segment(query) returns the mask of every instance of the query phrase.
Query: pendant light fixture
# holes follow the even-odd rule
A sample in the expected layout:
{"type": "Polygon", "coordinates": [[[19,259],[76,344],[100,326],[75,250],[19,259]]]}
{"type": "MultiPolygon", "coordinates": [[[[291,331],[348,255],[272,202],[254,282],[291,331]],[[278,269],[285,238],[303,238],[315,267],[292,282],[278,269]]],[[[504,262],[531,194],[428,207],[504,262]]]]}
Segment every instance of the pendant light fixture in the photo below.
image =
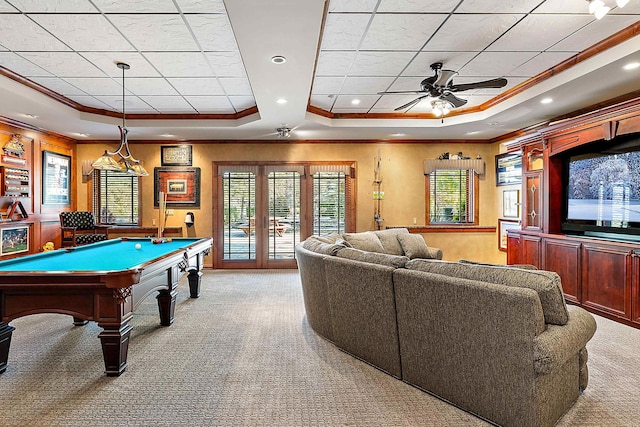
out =
{"type": "Polygon", "coordinates": [[[95,161],[92,165],[93,169],[103,170],[120,171],[139,176],[148,176],[149,174],[144,168],[139,160],[135,159],[131,154],[127,138],[128,129],[126,128],[125,99],[125,70],[131,69],[127,63],[118,62],[116,66],[122,70],[122,126],[118,126],[120,133],[120,144],[118,148],[115,152],[110,152],[106,150],[102,156],[95,161]]]}

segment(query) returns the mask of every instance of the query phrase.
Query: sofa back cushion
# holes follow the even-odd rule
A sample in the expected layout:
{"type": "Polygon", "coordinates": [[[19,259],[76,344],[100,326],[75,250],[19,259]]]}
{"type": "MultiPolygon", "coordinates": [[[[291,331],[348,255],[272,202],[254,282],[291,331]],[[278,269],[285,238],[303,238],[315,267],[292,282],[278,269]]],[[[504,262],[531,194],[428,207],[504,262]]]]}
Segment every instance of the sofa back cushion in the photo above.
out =
{"type": "Polygon", "coordinates": [[[403,268],[409,260],[409,258],[405,256],[400,256],[374,252],[368,252],[353,248],[344,248],[337,251],[337,256],[341,258],[387,266],[398,268],[403,268]]]}
{"type": "Polygon", "coordinates": [[[344,240],[351,245],[351,247],[362,250],[372,252],[384,253],[385,251],[383,246],[378,236],[371,231],[355,233],[344,233],[343,236],[344,240]]]}
{"type": "Polygon", "coordinates": [[[390,228],[392,229],[378,230],[373,232],[379,239],[384,249],[384,253],[392,255],[396,255],[400,256],[405,255],[403,249],[398,240],[397,237],[398,234],[404,234],[408,235],[409,233],[408,228],[390,228]]]}
{"type": "Polygon", "coordinates": [[[341,244],[337,243],[328,243],[325,239],[315,236],[311,236],[302,243],[303,248],[318,253],[328,255],[335,255],[341,249],[345,248],[345,246],[341,244]]]}
{"type": "Polygon", "coordinates": [[[495,266],[479,265],[440,261],[415,259],[407,263],[405,267],[409,269],[429,272],[449,276],[517,287],[529,288],[536,291],[540,300],[544,314],[545,323],[560,325],[565,325],[568,321],[568,313],[561,285],[560,278],[556,273],[540,270],[527,270],[502,266],[495,266]]]}

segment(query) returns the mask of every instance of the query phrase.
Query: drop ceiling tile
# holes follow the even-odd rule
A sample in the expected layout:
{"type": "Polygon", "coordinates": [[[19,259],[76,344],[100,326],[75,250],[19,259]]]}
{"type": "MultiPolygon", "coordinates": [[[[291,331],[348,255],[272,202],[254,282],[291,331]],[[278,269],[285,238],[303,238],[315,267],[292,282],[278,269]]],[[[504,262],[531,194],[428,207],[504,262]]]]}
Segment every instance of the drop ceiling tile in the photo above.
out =
{"type": "MultiPolygon", "coordinates": [[[[509,1],[499,0],[466,0],[456,9],[455,13],[479,13],[483,14],[494,13],[506,14],[513,13],[528,13],[535,9],[540,4],[540,0],[513,0],[509,1]]],[[[554,2],[558,2],[558,0],[551,0],[554,2]]]]}
{"type": "Polygon", "coordinates": [[[200,77],[201,78],[171,78],[167,80],[177,89],[180,94],[185,95],[223,95],[224,92],[217,79],[200,77]]]}
{"type": "Polygon", "coordinates": [[[10,50],[4,47],[5,46],[0,45],[0,51],[7,51],[10,50]]]}
{"type": "Polygon", "coordinates": [[[161,113],[196,113],[194,109],[185,99],[180,96],[142,96],[141,99],[161,113]]]}
{"type": "Polygon", "coordinates": [[[447,15],[411,14],[376,14],[373,19],[369,29],[366,34],[360,49],[369,50],[419,50],[426,43],[429,38],[445,19],[447,15]]]}
{"type": "Polygon", "coordinates": [[[584,0],[546,0],[542,5],[534,10],[533,13],[539,14],[537,13],[551,14],[555,13],[588,14],[588,3],[584,0]]]}
{"type": "Polygon", "coordinates": [[[336,97],[330,97],[326,95],[312,95],[310,98],[310,105],[327,111],[331,111],[335,98],[336,97]]]}
{"type": "Polygon", "coordinates": [[[56,77],[32,77],[29,79],[59,94],[69,97],[70,96],[83,95],[87,95],[86,92],[74,86],[63,80],[56,77]]]}
{"type": "Polygon", "coordinates": [[[227,15],[219,14],[211,15],[187,15],[186,18],[201,48],[206,51],[237,51],[238,49],[234,34],[227,15]]]}
{"type": "Polygon", "coordinates": [[[352,108],[354,109],[348,108],[333,108],[330,112],[337,114],[364,114],[368,113],[369,109],[365,108],[352,108]]]}
{"type": "Polygon", "coordinates": [[[452,52],[461,51],[481,51],[491,44],[525,15],[509,14],[456,15],[449,18],[426,45],[423,50],[434,51],[452,52]]]}
{"type": "Polygon", "coordinates": [[[423,78],[434,75],[431,64],[442,61],[444,69],[448,69],[456,71],[460,69],[475,57],[479,53],[475,52],[420,52],[412,61],[402,74],[404,76],[414,76],[423,78]]]}
{"type": "Polygon", "coordinates": [[[467,100],[468,101],[464,106],[465,108],[477,106],[481,105],[490,100],[494,97],[490,95],[468,95],[466,96],[459,96],[462,98],[467,100]]]}
{"type": "Polygon", "coordinates": [[[593,17],[580,15],[530,15],[525,18],[487,49],[493,51],[543,51],[554,45],[557,41],[567,37],[592,21],[593,17]]]}
{"type": "Polygon", "coordinates": [[[377,12],[412,12],[447,13],[451,12],[460,1],[458,0],[440,0],[436,1],[430,0],[381,0],[380,4],[378,7],[377,12]]]}
{"type": "Polygon", "coordinates": [[[5,1],[1,1],[3,2],[0,2],[0,13],[16,13],[18,10],[6,2],[5,1]]]}
{"type": "Polygon", "coordinates": [[[312,94],[316,95],[318,94],[322,94],[326,95],[331,94],[337,94],[340,90],[344,81],[344,77],[316,77],[313,83],[312,94]]]}
{"type": "Polygon", "coordinates": [[[206,52],[205,55],[211,65],[216,76],[221,77],[246,77],[246,74],[243,62],[239,52],[206,52]]]}
{"type": "Polygon", "coordinates": [[[161,74],[166,77],[210,77],[214,74],[207,60],[201,52],[149,52],[144,55],[161,74]]]}
{"type": "Polygon", "coordinates": [[[422,95],[418,94],[404,94],[402,95],[385,95],[381,96],[379,100],[375,104],[373,108],[376,110],[384,110],[387,112],[393,112],[395,108],[399,107],[415,99],[422,95]]]}
{"type": "Polygon", "coordinates": [[[470,76],[494,76],[491,78],[496,78],[504,75],[508,75],[512,70],[520,66],[538,54],[536,52],[482,52],[468,64],[460,70],[460,74],[465,77],[470,76]]]}
{"type": "Polygon", "coordinates": [[[316,69],[316,75],[321,76],[343,76],[348,73],[356,55],[356,51],[321,51],[318,57],[318,61],[316,69]]]}
{"type": "Polygon", "coordinates": [[[130,65],[130,69],[125,71],[126,77],[158,77],[159,73],[151,66],[144,56],[136,52],[83,52],[82,55],[100,69],[107,75],[112,77],[121,79],[122,75],[122,70],[117,67],[117,62],[123,62],[130,65]]]}
{"type": "MultiPolygon", "coordinates": [[[[125,99],[126,113],[138,112],[139,113],[155,113],[156,111],[141,99],[137,97],[133,96],[127,96],[125,99]]],[[[100,101],[107,105],[109,109],[120,112],[122,111],[122,95],[118,96],[97,96],[96,98],[100,101]]]]}
{"type": "Polygon", "coordinates": [[[149,95],[157,96],[164,95],[178,95],[178,93],[164,78],[126,78],[125,85],[127,89],[138,96],[149,95]]]}
{"type": "Polygon", "coordinates": [[[252,107],[255,107],[256,105],[255,99],[251,96],[252,97],[246,96],[228,96],[236,112],[240,112],[252,107]]]}
{"type": "Polygon", "coordinates": [[[180,15],[144,15],[137,14],[133,15],[108,15],[107,17],[139,51],[195,51],[199,50],[187,26],[180,15]]]}
{"type": "Polygon", "coordinates": [[[640,4],[637,0],[633,0],[635,1],[632,1],[622,8],[618,7],[612,8],[613,9],[609,12],[611,15],[622,14],[640,14],[640,4]]]}
{"type": "Polygon", "coordinates": [[[423,76],[407,77],[400,77],[393,83],[389,89],[389,91],[403,91],[410,90],[414,91],[420,90],[420,83],[427,75],[423,76]]]}
{"type": "Polygon", "coordinates": [[[18,14],[0,14],[0,39],[3,46],[10,50],[17,51],[70,51],[71,49],[46,31],[26,16],[18,14]]]}
{"type": "Polygon", "coordinates": [[[350,94],[356,95],[371,94],[387,90],[394,80],[394,77],[347,77],[340,92],[341,95],[350,94]]]}
{"type": "Polygon", "coordinates": [[[29,16],[43,27],[76,51],[121,51],[134,50],[131,45],[107,20],[103,15],[71,14],[34,14],[29,16]]]}
{"type": "Polygon", "coordinates": [[[331,0],[329,7],[329,12],[373,12],[377,4],[378,0],[331,0]]]}
{"type": "MultiPolygon", "coordinates": [[[[72,100],[83,106],[101,109],[108,109],[109,106],[97,99],[91,96],[85,95],[68,95],[67,97],[72,100]]],[[[114,130],[114,135],[118,135],[118,131],[116,127],[114,130]]]]}
{"type": "Polygon", "coordinates": [[[177,0],[176,2],[183,13],[227,13],[224,5],[223,0],[177,0]]]}
{"type": "Polygon", "coordinates": [[[220,78],[219,82],[225,91],[226,95],[253,95],[248,79],[244,78],[220,78]]]}
{"type": "Polygon", "coordinates": [[[20,75],[25,77],[48,76],[52,76],[52,74],[41,67],[36,65],[20,56],[11,52],[0,52],[0,64],[4,67],[20,75]]]}
{"type": "Polygon", "coordinates": [[[62,77],[103,77],[104,75],[98,68],[78,54],[74,52],[25,52],[20,55],[53,74],[62,77]]]}
{"type": "Polygon", "coordinates": [[[508,76],[532,77],[560,63],[575,54],[574,52],[543,52],[538,55],[510,72],[509,72],[508,76]]]}
{"type": "Polygon", "coordinates": [[[356,96],[350,95],[339,95],[336,99],[333,109],[363,110],[365,111],[372,107],[380,97],[379,95],[360,95],[356,96]],[[357,99],[361,102],[356,105],[352,104],[352,100],[357,99]]]}
{"type": "Polygon", "coordinates": [[[330,13],[326,19],[322,39],[321,49],[326,50],[350,50],[357,49],[370,19],[370,15],[362,14],[342,14],[330,13]]]}
{"type": "Polygon", "coordinates": [[[100,78],[65,78],[64,80],[68,83],[80,89],[88,94],[95,96],[110,95],[122,95],[122,85],[107,77],[102,77],[100,78]]]}
{"type": "Polygon", "coordinates": [[[609,15],[606,20],[594,20],[589,24],[558,43],[550,47],[549,50],[554,51],[573,51],[578,52],[584,50],[600,41],[605,39],[619,31],[633,24],[637,21],[637,16],[609,15]]]}
{"type": "Polygon", "coordinates": [[[353,76],[396,76],[401,72],[414,55],[414,52],[364,52],[360,51],[357,55],[349,74],[353,76]]]}
{"type": "Polygon", "coordinates": [[[187,96],[186,99],[199,113],[224,113],[231,114],[236,112],[226,96],[187,96]]]}
{"type": "Polygon", "coordinates": [[[93,0],[93,2],[102,12],[109,13],[177,13],[178,11],[171,0],[128,0],[124,1],[116,0],[93,0]]]}
{"type": "Polygon", "coordinates": [[[49,12],[62,13],[98,13],[98,11],[88,0],[11,0],[11,4],[17,8],[22,12],[29,13],[49,12]]]}

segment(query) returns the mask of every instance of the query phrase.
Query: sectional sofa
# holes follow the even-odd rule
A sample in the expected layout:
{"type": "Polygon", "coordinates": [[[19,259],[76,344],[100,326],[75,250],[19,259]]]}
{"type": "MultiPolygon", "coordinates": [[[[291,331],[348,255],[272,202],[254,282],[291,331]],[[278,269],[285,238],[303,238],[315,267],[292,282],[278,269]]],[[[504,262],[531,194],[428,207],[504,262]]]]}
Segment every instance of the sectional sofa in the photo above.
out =
{"type": "Polygon", "coordinates": [[[427,247],[420,235],[409,234],[405,228],[309,238],[296,247],[296,251],[307,319],[314,331],[348,353],[395,377],[497,425],[512,426],[553,426],[587,387],[588,377],[586,344],[596,332],[595,318],[583,309],[565,304],[559,277],[556,273],[514,267],[442,261],[442,250],[427,247]]]}

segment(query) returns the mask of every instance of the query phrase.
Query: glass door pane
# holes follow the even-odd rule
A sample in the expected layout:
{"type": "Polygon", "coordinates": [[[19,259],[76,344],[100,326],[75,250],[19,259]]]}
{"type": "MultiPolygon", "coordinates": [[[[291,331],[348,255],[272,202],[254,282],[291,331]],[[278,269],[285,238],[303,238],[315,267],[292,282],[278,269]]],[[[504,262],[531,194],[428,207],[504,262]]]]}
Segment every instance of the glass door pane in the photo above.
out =
{"type": "Polygon", "coordinates": [[[313,175],[313,234],[322,235],[345,232],[346,208],[346,175],[342,172],[318,172],[313,175]]]}
{"type": "Polygon", "coordinates": [[[222,247],[223,251],[222,260],[256,260],[256,175],[251,172],[225,172],[223,176],[223,223],[224,229],[222,247]]]}
{"type": "Polygon", "coordinates": [[[269,173],[267,177],[268,189],[268,216],[264,216],[263,226],[266,230],[268,237],[267,261],[278,260],[293,260],[295,257],[294,246],[300,242],[300,173],[296,171],[275,171],[269,173]]]}

